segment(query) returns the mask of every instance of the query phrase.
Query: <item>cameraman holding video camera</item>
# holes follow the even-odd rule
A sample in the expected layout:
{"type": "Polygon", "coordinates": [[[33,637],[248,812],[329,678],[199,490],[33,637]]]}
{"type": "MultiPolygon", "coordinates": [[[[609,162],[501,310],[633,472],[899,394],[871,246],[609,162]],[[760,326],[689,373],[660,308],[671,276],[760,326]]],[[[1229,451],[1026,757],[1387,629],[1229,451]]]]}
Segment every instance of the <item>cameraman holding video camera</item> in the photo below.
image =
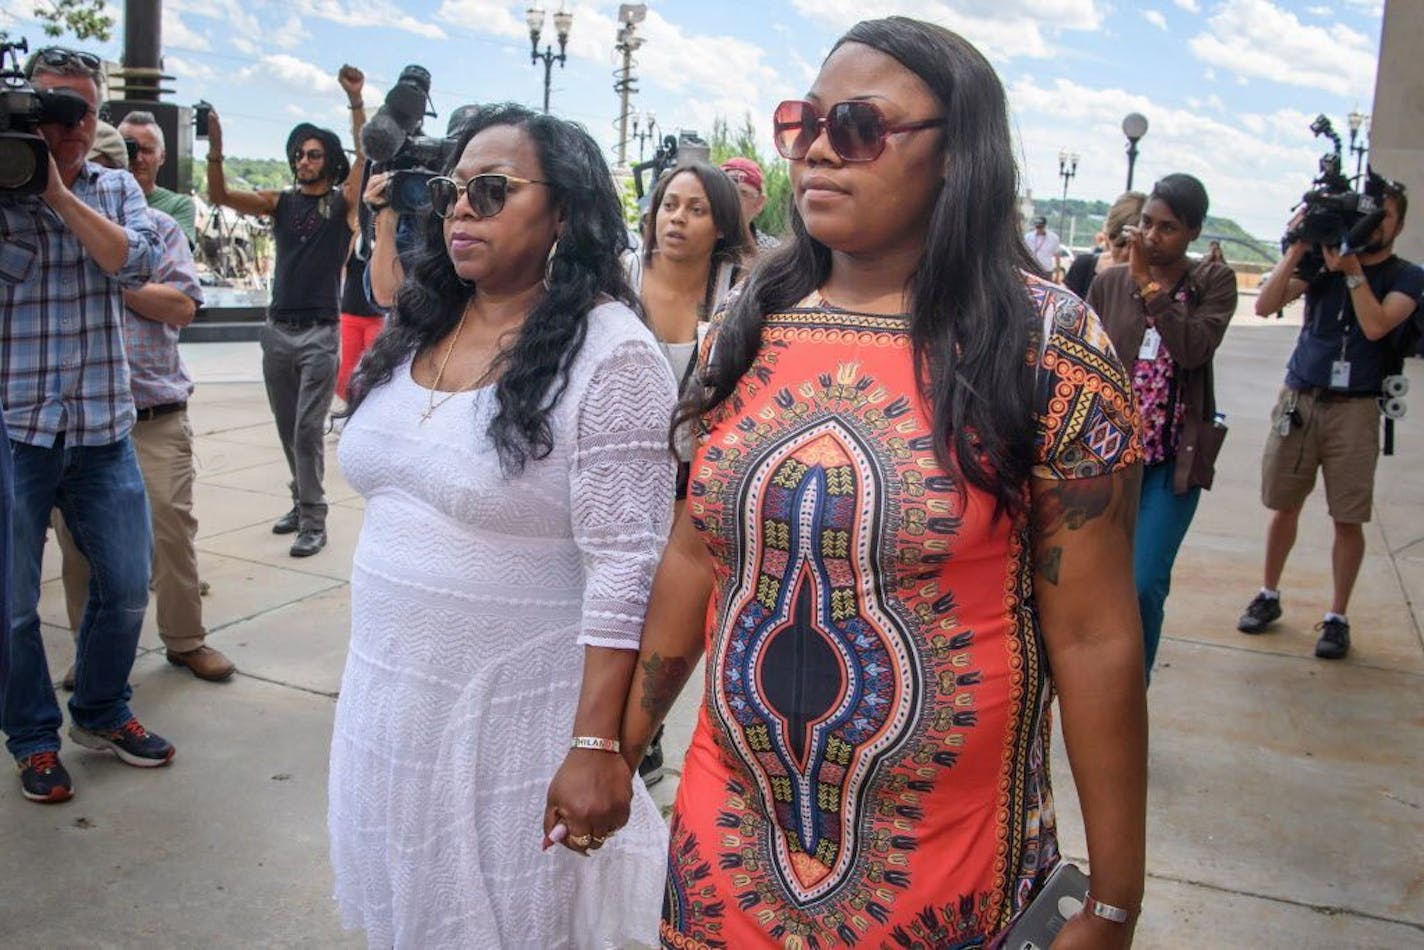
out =
{"type": "Polygon", "coordinates": [[[1273,426],[1264,451],[1261,500],[1274,513],[1267,534],[1263,585],[1238,622],[1240,632],[1259,635],[1283,614],[1278,584],[1296,537],[1299,514],[1315,483],[1317,469],[1323,470],[1329,511],[1335,527],[1332,552],[1333,592],[1331,607],[1320,624],[1315,656],[1326,659],[1344,658],[1350,647],[1350,628],[1345,612],[1366,549],[1362,525],[1370,519],[1380,426],[1379,396],[1398,344],[1391,338],[1398,328],[1416,314],[1424,284],[1424,269],[1393,254],[1393,244],[1403,228],[1408,205],[1404,187],[1372,176],[1370,189],[1384,209],[1382,219],[1362,247],[1320,245],[1325,266],[1316,273],[1297,273],[1313,246],[1298,234],[1312,207],[1292,218],[1287,234],[1297,236],[1258,293],[1256,315],[1268,317],[1304,293],[1305,321],[1287,367],[1285,384],[1272,414],[1273,426]]]}
{"type": "Polygon", "coordinates": [[[174,756],[174,746],[141,726],[127,704],[132,693],[128,683],[147,603],[152,539],[144,484],[129,435],[136,418],[124,345],[124,291],[146,284],[163,250],[140,188],[130,175],[88,162],[102,96],[100,60],[92,54],[51,47],[33,54],[27,73],[41,107],[38,128],[47,157],[47,182],[0,192],[0,392],[14,465],[9,668],[0,686],[0,724],[19,767],[24,797],[37,802],[62,802],[73,796],[71,779],[59,759],[61,717],[45,656],[38,613],[42,557],[51,510],[58,506],[94,572],[77,641],[76,689],[70,702],[72,740],[86,747],[114,752],[126,764],[143,767],[165,766],[174,756]]]}

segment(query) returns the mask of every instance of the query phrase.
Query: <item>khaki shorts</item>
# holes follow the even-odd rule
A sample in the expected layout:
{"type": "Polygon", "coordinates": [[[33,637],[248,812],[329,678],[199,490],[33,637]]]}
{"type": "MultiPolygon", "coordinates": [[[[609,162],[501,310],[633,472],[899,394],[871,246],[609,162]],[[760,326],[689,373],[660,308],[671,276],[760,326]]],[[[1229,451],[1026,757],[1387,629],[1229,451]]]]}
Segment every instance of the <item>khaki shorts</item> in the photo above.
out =
{"type": "Polygon", "coordinates": [[[1272,428],[1265,447],[1262,468],[1262,502],[1271,510],[1289,510],[1301,507],[1314,488],[1317,469],[1323,470],[1329,514],[1335,521],[1352,525],[1370,521],[1373,496],[1373,483],[1379,451],[1380,433],[1380,410],[1376,398],[1322,398],[1310,391],[1297,392],[1283,388],[1271,415],[1272,428]],[[1291,424],[1288,435],[1281,436],[1278,425],[1294,399],[1300,424],[1291,424]]]}

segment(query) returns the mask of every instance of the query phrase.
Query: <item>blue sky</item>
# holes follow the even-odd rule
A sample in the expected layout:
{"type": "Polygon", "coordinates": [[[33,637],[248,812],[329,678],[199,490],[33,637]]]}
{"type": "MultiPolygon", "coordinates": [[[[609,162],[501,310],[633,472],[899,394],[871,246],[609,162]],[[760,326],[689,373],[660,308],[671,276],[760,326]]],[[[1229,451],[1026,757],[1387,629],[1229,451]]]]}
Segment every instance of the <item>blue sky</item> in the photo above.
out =
{"type": "MultiPolygon", "coordinates": [[[[1215,212],[1235,218],[1259,237],[1274,238],[1309,181],[1325,142],[1313,140],[1307,126],[1322,111],[1344,132],[1348,111],[1370,112],[1384,0],[744,0],[651,0],[638,55],[638,109],[654,114],[662,129],[707,129],[718,114],[737,122],[748,111],[763,134],[774,102],[804,93],[834,39],[859,18],[899,13],[934,20],[962,33],[989,55],[1008,88],[1025,183],[1036,197],[1061,194],[1057,157],[1062,148],[1081,156],[1069,197],[1110,200],[1123,188],[1126,166],[1120,119],[1135,110],[1150,119],[1135,173],[1139,188],[1166,172],[1188,171],[1206,182],[1215,212]]],[[[337,128],[349,140],[348,112],[334,76],[343,61],[364,68],[373,107],[406,63],[419,62],[432,71],[440,128],[450,109],[463,102],[501,100],[542,103],[542,68],[530,65],[523,3],[488,0],[166,0],[164,14],[165,68],[176,77],[177,101],[209,99],[224,113],[229,155],[278,157],[290,126],[304,118],[337,128]]],[[[617,100],[612,88],[617,2],[569,0],[574,17],[568,65],[554,72],[552,111],[581,122],[613,151],[617,100]]],[[[0,26],[42,40],[28,13],[33,0],[0,0],[0,26]]],[[[117,59],[119,39],[93,48],[117,59]]],[[[551,14],[560,0],[542,0],[551,14]]]]}

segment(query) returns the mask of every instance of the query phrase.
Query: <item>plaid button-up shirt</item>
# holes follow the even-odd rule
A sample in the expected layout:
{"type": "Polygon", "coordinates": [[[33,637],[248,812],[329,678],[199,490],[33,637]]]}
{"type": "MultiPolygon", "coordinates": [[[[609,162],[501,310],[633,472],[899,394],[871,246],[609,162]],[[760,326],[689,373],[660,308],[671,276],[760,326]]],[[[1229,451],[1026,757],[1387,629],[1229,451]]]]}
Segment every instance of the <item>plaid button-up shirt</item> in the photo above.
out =
{"type": "Polygon", "coordinates": [[[111,275],[103,271],[60,217],[37,196],[0,196],[0,398],[11,440],[49,448],[61,434],[69,445],[109,445],[125,437],[135,422],[129,370],[123,347],[124,309],[121,290],[146,284],[159,259],[161,244],[142,192],[130,174],[87,163],[70,188],[77,198],[127,231],[128,255],[119,272],[111,275]]]}
{"type": "MultiPolygon", "coordinates": [[[[136,408],[140,410],[186,401],[193,390],[193,384],[178,350],[180,328],[144,317],[130,308],[126,312],[125,342],[131,377],[131,390],[136,408]]],[[[169,286],[183,293],[201,307],[204,300],[185,232],[172,216],[153,208],[149,208],[164,249],[150,282],[169,286]]]]}

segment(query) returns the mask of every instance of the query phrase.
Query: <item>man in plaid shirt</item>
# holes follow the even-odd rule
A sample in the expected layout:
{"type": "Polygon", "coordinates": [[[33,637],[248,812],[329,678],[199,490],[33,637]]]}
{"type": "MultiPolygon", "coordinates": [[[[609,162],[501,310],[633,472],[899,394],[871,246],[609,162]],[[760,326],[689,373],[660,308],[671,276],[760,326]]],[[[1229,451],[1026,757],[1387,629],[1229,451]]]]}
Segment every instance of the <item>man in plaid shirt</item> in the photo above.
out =
{"type": "Polygon", "coordinates": [[[0,192],[0,392],[14,460],[14,505],[12,535],[10,665],[0,688],[0,727],[18,764],[24,796],[37,802],[63,802],[72,796],[72,783],[59,758],[61,718],[45,657],[37,609],[44,542],[51,509],[57,506],[94,571],[77,643],[76,689],[70,701],[71,739],[87,747],[111,751],[127,764],[144,767],[166,765],[174,755],[173,745],[142,727],[129,708],[129,677],[147,603],[152,540],[145,488],[128,434],[136,418],[123,339],[124,289],[144,286],[158,262],[162,249],[140,188],[131,176],[86,161],[94,140],[100,95],[97,57],[51,47],[34,53],[29,68],[34,87],[81,99],[89,108],[74,126],[46,122],[39,127],[51,153],[48,185],[40,197],[0,192]]]}

